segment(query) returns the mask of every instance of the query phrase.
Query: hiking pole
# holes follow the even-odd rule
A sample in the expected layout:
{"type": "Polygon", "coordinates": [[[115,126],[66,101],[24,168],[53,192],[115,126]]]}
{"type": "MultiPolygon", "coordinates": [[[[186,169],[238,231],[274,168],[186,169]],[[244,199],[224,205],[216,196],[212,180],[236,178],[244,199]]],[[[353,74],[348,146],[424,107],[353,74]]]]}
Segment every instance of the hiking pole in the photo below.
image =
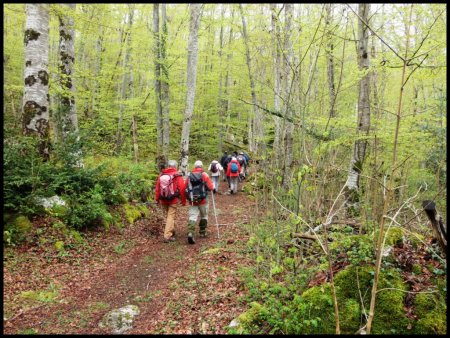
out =
{"type": "Polygon", "coordinates": [[[219,228],[218,222],[217,219],[215,204],[214,199],[214,193],[215,192],[211,191],[211,195],[212,199],[214,212],[216,224],[217,229],[218,239],[220,239],[219,228]]]}

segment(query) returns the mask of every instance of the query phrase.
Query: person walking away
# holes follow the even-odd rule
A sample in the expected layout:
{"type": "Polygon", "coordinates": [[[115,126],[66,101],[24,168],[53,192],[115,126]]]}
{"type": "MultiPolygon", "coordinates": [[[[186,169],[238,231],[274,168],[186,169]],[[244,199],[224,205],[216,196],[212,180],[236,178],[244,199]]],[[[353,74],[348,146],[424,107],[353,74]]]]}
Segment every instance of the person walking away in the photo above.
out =
{"type": "Polygon", "coordinates": [[[237,155],[237,159],[240,165],[240,172],[239,176],[240,180],[242,180],[246,178],[247,168],[247,162],[243,152],[240,152],[238,156],[237,155]]]}
{"type": "Polygon", "coordinates": [[[220,175],[221,171],[223,174],[223,168],[220,163],[216,160],[213,160],[210,164],[208,168],[208,170],[211,174],[211,178],[213,182],[214,186],[213,194],[214,192],[215,194],[218,190],[219,189],[220,175]]]}
{"type": "Polygon", "coordinates": [[[214,185],[208,175],[203,169],[203,162],[198,160],[194,164],[194,169],[188,176],[185,181],[186,197],[190,201],[189,210],[188,233],[188,244],[195,244],[194,233],[195,235],[195,226],[200,213],[199,232],[200,237],[206,237],[207,233],[208,213],[208,206],[207,191],[210,191],[214,189],[214,185]]]}
{"type": "Polygon", "coordinates": [[[230,177],[226,174],[227,172],[228,166],[231,161],[232,157],[231,155],[227,155],[229,156],[225,159],[223,169],[224,167],[224,169],[226,180],[228,184],[228,188],[230,188],[230,177]]]}
{"type": "Polygon", "coordinates": [[[158,204],[160,204],[166,216],[166,219],[163,240],[165,243],[175,241],[175,235],[174,226],[175,216],[177,212],[179,201],[184,206],[186,205],[185,184],[182,175],[177,170],[177,162],[174,160],[168,160],[168,167],[161,172],[157,179],[155,189],[155,199],[158,204]]]}
{"type": "Polygon", "coordinates": [[[228,159],[228,155],[227,151],[225,151],[223,156],[221,157],[220,162],[220,163],[224,170],[222,172],[222,176],[224,182],[226,179],[226,165],[228,164],[227,157],[228,159]]]}
{"type": "Polygon", "coordinates": [[[227,175],[230,179],[230,193],[233,194],[237,193],[240,168],[239,162],[237,160],[234,156],[228,165],[227,171],[227,175]]]}

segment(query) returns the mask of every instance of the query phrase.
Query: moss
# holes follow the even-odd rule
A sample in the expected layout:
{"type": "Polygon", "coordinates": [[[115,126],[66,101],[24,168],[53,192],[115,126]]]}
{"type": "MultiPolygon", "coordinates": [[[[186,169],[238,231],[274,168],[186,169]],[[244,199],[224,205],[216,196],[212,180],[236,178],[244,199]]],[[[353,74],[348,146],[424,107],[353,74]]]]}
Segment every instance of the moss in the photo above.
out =
{"type": "Polygon", "coordinates": [[[378,290],[375,307],[375,313],[372,332],[374,334],[396,334],[409,333],[408,327],[409,321],[405,315],[404,306],[404,300],[407,293],[402,291],[406,291],[406,287],[400,274],[400,273],[393,269],[389,269],[381,273],[378,284],[378,290]]]}
{"type": "Polygon", "coordinates": [[[56,241],[54,245],[57,251],[64,251],[64,242],[62,241],[56,241]]]}
{"type": "Polygon", "coordinates": [[[396,227],[392,227],[385,233],[386,239],[386,246],[394,246],[402,243],[404,239],[404,233],[402,228],[396,227]]]}
{"type": "Polygon", "coordinates": [[[61,205],[56,205],[49,209],[48,211],[50,215],[54,216],[59,218],[68,215],[70,209],[65,206],[61,205]]]}
{"type": "Polygon", "coordinates": [[[124,206],[125,216],[126,220],[131,224],[134,224],[135,221],[141,217],[141,212],[137,208],[130,204],[125,204],[124,206]]]}
{"type": "Polygon", "coordinates": [[[312,325],[303,325],[301,328],[301,332],[295,332],[295,334],[335,334],[335,317],[333,301],[331,291],[330,284],[326,283],[306,290],[302,295],[304,303],[299,310],[297,321],[300,323],[305,323],[305,321],[315,320],[315,319],[320,318],[316,326],[312,325]]]}
{"type": "Polygon", "coordinates": [[[85,241],[81,234],[78,231],[74,230],[70,230],[69,236],[77,243],[83,243],[85,241]]]}
{"type": "Polygon", "coordinates": [[[249,333],[253,333],[258,330],[258,329],[268,313],[267,309],[262,305],[257,302],[252,302],[249,309],[238,316],[239,325],[236,333],[242,334],[249,333]]]}
{"type": "MultiPolygon", "coordinates": [[[[406,289],[401,276],[395,269],[387,269],[380,274],[377,297],[375,307],[375,313],[372,331],[373,334],[381,334],[402,333],[406,332],[408,325],[408,320],[403,309],[404,298],[406,293],[402,291],[406,289]]],[[[350,266],[336,274],[335,279],[335,283],[337,290],[338,302],[345,302],[349,299],[353,299],[360,304],[360,293],[363,298],[364,305],[367,311],[370,304],[370,299],[374,273],[374,268],[370,266],[360,267],[350,266]]],[[[347,328],[353,328],[352,323],[348,323],[347,328]]],[[[347,319],[343,315],[343,320],[347,319]]]]}
{"type": "Polygon", "coordinates": [[[446,312],[447,308],[445,298],[443,295],[439,294],[421,293],[423,294],[417,294],[415,298],[415,313],[418,319],[414,326],[414,330],[413,333],[418,334],[436,334],[443,335],[447,333],[446,318],[446,312]]]}
{"type": "Polygon", "coordinates": [[[18,215],[17,217],[13,218],[13,220],[10,225],[6,225],[6,229],[10,231],[12,241],[18,243],[24,241],[31,232],[33,227],[31,222],[30,221],[27,217],[22,215],[18,215]]]}

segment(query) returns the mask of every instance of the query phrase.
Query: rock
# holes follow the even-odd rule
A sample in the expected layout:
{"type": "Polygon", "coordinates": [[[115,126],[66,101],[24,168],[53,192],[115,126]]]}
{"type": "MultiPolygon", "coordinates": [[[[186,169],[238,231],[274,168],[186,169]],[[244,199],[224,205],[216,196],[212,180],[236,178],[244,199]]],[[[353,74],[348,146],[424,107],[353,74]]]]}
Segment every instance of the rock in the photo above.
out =
{"type": "Polygon", "coordinates": [[[239,326],[240,322],[239,324],[239,320],[240,319],[236,318],[232,320],[228,326],[231,328],[235,328],[239,326]]]}
{"type": "Polygon", "coordinates": [[[121,334],[128,330],[132,328],[133,321],[135,316],[139,314],[139,308],[134,305],[127,305],[127,306],[117,309],[111,311],[104,316],[99,325],[100,328],[112,328],[112,333],[117,334],[121,334]]]}
{"type": "Polygon", "coordinates": [[[59,197],[59,196],[56,195],[49,198],[36,198],[37,203],[43,206],[44,208],[49,209],[54,207],[55,206],[66,206],[66,202],[59,197]]]}

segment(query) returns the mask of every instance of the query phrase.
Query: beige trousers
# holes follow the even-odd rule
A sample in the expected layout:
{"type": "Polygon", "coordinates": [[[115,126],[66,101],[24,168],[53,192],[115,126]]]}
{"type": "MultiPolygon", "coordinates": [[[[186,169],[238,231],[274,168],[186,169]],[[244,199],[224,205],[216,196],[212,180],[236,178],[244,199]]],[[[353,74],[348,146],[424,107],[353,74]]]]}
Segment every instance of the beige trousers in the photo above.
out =
{"type": "Polygon", "coordinates": [[[162,207],[166,215],[166,222],[164,232],[164,237],[165,239],[169,239],[170,237],[174,236],[174,225],[175,217],[178,205],[179,204],[173,204],[169,205],[161,204],[162,207]]]}

